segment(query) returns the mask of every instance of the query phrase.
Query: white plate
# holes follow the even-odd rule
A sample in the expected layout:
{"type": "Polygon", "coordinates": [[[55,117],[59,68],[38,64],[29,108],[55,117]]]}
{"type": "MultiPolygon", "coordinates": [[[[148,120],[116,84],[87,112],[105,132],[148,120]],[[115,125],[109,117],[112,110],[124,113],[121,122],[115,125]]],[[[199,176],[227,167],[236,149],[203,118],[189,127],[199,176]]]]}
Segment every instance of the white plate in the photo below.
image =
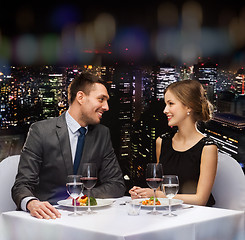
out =
{"type": "MultiPolygon", "coordinates": [[[[97,199],[96,197],[97,205],[93,206],[91,206],[91,208],[95,208],[108,206],[112,204],[113,202],[113,200],[107,199],[97,199]]],[[[65,200],[61,200],[57,202],[58,204],[58,205],[66,207],[75,207],[72,204],[72,199],[67,199],[65,200]]],[[[89,206],[77,206],[77,208],[86,208],[89,206]]]]}
{"type": "MultiPolygon", "coordinates": [[[[167,207],[169,204],[169,200],[166,198],[157,198],[161,203],[161,205],[156,205],[156,208],[167,207]]],[[[178,199],[171,199],[171,206],[175,206],[178,205],[183,204],[183,201],[178,199]]],[[[142,207],[147,208],[151,208],[154,206],[150,205],[142,205],[142,207]]],[[[145,200],[147,200],[150,198],[147,198],[143,199],[137,199],[137,201],[141,201],[141,202],[145,200]]]]}

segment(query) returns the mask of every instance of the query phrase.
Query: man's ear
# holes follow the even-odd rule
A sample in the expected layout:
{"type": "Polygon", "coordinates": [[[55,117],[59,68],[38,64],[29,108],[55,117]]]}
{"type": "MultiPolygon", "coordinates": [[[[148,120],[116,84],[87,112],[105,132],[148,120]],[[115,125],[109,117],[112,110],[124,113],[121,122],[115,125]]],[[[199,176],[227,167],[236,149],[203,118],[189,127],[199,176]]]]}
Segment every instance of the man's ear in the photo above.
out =
{"type": "Polygon", "coordinates": [[[76,100],[81,104],[82,104],[84,99],[85,95],[83,91],[78,91],[76,95],[76,100]]]}

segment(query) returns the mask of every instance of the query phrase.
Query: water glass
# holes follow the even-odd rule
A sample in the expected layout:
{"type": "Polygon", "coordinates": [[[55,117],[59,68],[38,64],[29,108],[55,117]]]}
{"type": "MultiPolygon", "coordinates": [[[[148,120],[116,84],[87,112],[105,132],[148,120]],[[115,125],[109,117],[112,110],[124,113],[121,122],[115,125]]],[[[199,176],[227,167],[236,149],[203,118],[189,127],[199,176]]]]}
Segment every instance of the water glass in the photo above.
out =
{"type": "Polygon", "coordinates": [[[127,205],[128,215],[132,216],[136,216],[140,214],[141,206],[141,201],[133,200],[127,203],[127,205]]]}
{"type": "Polygon", "coordinates": [[[176,195],[179,189],[179,181],[178,176],[174,175],[164,175],[162,181],[163,185],[163,189],[165,194],[168,199],[169,203],[169,213],[165,215],[170,217],[175,216],[177,215],[175,214],[173,214],[171,210],[171,202],[172,198],[176,195]]]}

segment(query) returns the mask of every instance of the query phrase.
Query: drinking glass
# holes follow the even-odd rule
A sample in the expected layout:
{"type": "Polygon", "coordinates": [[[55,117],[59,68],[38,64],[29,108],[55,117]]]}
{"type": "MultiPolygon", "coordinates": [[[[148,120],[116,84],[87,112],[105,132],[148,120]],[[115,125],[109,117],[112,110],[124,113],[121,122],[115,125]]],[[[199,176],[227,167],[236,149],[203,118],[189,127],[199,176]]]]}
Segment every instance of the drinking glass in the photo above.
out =
{"type": "Polygon", "coordinates": [[[88,191],[88,208],[86,212],[87,214],[91,214],[95,213],[95,212],[91,210],[90,205],[90,191],[95,185],[97,181],[97,173],[96,164],[94,163],[84,163],[82,167],[82,177],[81,179],[84,186],[88,191]]]}
{"type": "Polygon", "coordinates": [[[68,215],[73,216],[78,216],[83,214],[77,212],[76,199],[82,194],[83,188],[83,183],[81,181],[81,176],[79,175],[68,175],[67,180],[66,186],[68,194],[74,199],[74,212],[68,215]]]}
{"type": "Polygon", "coordinates": [[[137,199],[133,199],[135,200],[132,200],[126,203],[128,210],[128,215],[132,216],[136,216],[140,214],[141,205],[142,205],[141,201],[137,201],[137,199]]]}
{"type": "Polygon", "coordinates": [[[161,185],[162,179],[162,164],[156,163],[149,163],[148,165],[147,163],[146,174],[146,181],[148,185],[152,190],[153,188],[154,196],[154,201],[153,210],[148,214],[151,214],[156,215],[161,213],[157,211],[156,212],[155,197],[156,193],[156,189],[161,185]]]}
{"type": "Polygon", "coordinates": [[[171,208],[171,202],[172,198],[176,195],[179,189],[179,183],[178,176],[174,175],[164,175],[162,180],[163,186],[163,191],[164,191],[167,198],[168,198],[169,204],[169,210],[168,214],[165,214],[165,216],[171,216],[169,217],[176,216],[178,215],[172,213],[171,208]]]}

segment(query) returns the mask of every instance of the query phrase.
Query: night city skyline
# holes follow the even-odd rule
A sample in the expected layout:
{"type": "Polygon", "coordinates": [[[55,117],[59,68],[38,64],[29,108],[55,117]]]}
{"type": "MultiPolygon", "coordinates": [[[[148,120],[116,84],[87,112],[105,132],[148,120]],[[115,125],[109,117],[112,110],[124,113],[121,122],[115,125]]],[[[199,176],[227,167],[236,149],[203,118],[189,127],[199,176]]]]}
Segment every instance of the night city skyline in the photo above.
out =
{"type": "Polygon", "coordinates": [[[30,124],[43,119],[58,116],[68,109],[67,96],[67,87],[74,77],[81,72],[90,72],[101,76],[107,83],[110,99],[109,103],[110,111],[103,116],[102,123],[110,128],[113,145],[121,167],[129,185],[140,183],[144,180],[145,166],[148,162],[155,162],[155,142],[156,138],[167,131],[171,131],[167,124],[166,117],[163,113],[164,103],[164,90],[170,83],[187,79],[199,80],[203,85],[208,97],[215,107],[215,114],[213,120],[205,125],[200,125],[200,130],[215,140],[219,146],[219,150],[233,156],[243,167],[245,162],[244,156],[245,150],[244,146],[245,116],[244,79],[244,70],[240,69],[235,73],[221,69],[217,64],[209,61],[204,62],[197,58],[197,63],[191,67],[183,66],[179,68],[168,64],[149,66],[134,65],[131,61],[128,65],[118,63],[112,66],[79,65],[67,66],[13,66],[9,69],[5,68],[6,72],[11,72],[11,75],[0,72],[0,93],[1,97],[0,112],[0,130],[1,134],[0,143],[0,153],[3,158],[12,154],[18,154],[24,142],[30,124]]]}

